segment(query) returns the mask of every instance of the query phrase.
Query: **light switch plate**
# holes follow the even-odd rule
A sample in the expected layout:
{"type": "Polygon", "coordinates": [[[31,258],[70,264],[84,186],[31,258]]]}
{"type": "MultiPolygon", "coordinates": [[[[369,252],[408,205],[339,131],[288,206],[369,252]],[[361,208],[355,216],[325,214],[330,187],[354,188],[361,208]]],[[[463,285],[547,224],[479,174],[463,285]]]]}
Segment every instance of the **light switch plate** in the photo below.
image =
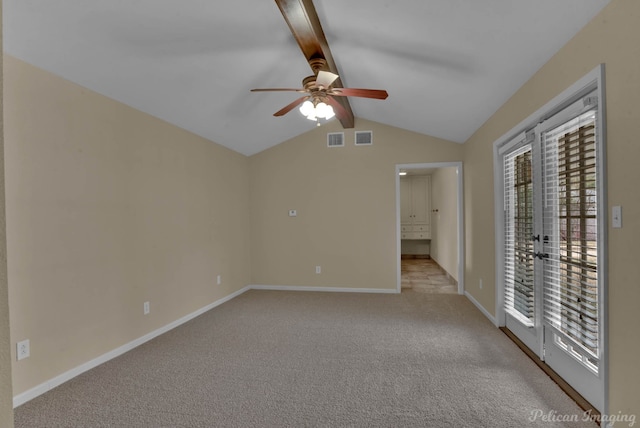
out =
{"type": "Polygon", "coordinates": [[[615,228],[622,228],[622,215],[621,206],[613,206],[612,209],[612,227],[615,228]]]}
{"type": "Polygon", "coordinates": [[[289,216],[292,217],[296,217],[297,215],[297,210],[289,210],[289,216]]]}

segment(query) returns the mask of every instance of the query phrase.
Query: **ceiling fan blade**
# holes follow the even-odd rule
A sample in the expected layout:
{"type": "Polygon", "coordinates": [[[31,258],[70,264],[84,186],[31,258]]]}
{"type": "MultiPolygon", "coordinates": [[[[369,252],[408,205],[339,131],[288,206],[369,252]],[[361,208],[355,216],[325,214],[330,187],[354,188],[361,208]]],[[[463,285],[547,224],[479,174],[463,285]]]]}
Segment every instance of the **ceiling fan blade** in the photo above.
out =
{"type": "Polygon", "coordinates": [[[316,85],[321,86],[325,88],[328,88],[339,76],[336,74],[329,72],[321,70],[318,73],[316,80],[316,85]]]}
{"type": "Polygon", "coordinates": [[[337,96],[348,96],[369,98],[378,99],[382,100],[387,98],[388,94],[386,90],[365,89],[351,88],[333,88],[329,94],[337,96]]]}
{"type": "Polygon", "coordinates": [[[304,89],[296,88],[260,88],[258,89],[252,89],[249,91],[254,92],[277,91],[285,91],[306,92],[304,89]]]}
{"type": "Polygon", "coordinates": [[[311,97],[309,96],[304,96],[294,101],[277,112],[273,115],[277,117],[284,115],[311,97]]]}

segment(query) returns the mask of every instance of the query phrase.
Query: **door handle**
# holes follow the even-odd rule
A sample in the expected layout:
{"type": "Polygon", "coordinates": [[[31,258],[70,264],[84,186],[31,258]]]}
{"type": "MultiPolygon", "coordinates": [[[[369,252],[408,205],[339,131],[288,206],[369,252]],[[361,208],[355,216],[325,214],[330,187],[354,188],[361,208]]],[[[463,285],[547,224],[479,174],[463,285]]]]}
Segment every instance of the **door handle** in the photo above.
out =
{"type": "Polygon", "coordinates": [[[535,252],[534,255],[534,257],[536,257],[542,260],[550,258],[548,257],[550,256],[546,253],[539,252],[535,252]]]}

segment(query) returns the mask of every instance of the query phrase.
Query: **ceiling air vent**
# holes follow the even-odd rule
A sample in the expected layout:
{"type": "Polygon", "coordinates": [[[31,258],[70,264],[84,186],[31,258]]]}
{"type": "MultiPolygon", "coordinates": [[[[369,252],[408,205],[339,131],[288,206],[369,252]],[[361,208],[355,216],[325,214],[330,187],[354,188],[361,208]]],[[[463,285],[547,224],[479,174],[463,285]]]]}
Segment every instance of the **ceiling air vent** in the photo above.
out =
{"type": "Polygon", "coordinates": [[[355,145],[358,146],[363,146],[372,145],[372,131],[355,131],[355,145]]]}
{"type": "Polygon", "coordinates": [[[344,145],[344,132],[337,132],[333,133],[328,133],[327,136],[327,146],[330,147],[343,147],[344,145]]]}

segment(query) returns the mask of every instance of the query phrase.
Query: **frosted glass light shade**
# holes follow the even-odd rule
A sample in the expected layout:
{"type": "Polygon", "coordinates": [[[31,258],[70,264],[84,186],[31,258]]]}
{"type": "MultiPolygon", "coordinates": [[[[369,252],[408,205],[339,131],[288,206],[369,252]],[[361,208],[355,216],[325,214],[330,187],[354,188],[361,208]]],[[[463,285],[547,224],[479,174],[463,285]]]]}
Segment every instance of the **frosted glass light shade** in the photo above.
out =
{"type": "Polygon", "coordinates": [[[307,100],[301,106],[299,110],[304,116],[309,116],[316,109],[311,101],[307,100]]]}
{"type": "Polygon", "coordinates": [[[299,110],[307,119],[315,121],[319,118],[327,119],[333,118],[335,114],[332,107],[323,102],[321,102],[314,106],[313,102],[307,100],[301,106],[299,110]]]}

